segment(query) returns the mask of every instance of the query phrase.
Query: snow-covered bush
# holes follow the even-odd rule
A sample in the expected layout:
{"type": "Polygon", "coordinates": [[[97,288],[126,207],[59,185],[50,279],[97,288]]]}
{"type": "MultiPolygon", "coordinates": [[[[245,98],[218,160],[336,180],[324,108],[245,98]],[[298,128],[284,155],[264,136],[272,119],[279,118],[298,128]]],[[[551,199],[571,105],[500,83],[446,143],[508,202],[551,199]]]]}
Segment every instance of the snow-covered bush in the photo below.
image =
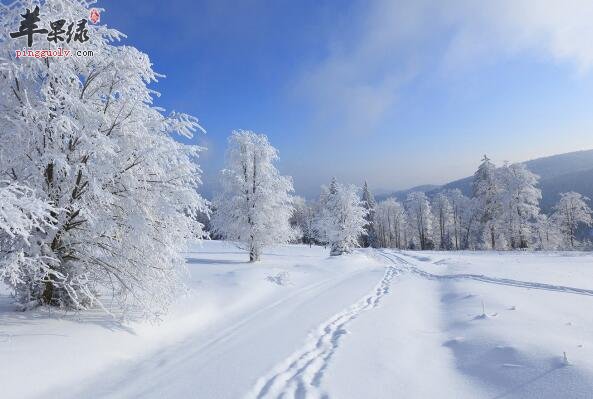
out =
{"type": "Polygon", "coordinates": [[[147,85],[158,80],[147,55],[130,46],[116,46],[113,42],[123,35],[102,25],[86,25],[88,40],[52,43],[40,35],[44,48],[66,47],[72,50],[93,51],[94,57],[32,58],[15,58],[15,51],[27,44],[27,38],[10,38],[9,33],[18,29],[25,9],[34,10],[39,6],[40,24],[58,20],[79,21],[89,16],[89,2],[70,0],[16,1],[12,6],[0,6],[0,171],[1,178],[33,189],[38,200],[52,206],[51,218],[43,218],[48,227],[32,229],[25,238],[0,247],[3,273],[21,303],[42,304],[83,309],[99,302],[103,294],[112,295],[121,305],[138,305],[150,314],[157,314],[165,310],[179,288],[178,274],[185,263],[180,251],[189,237],[202,235],[201,225],[191,216],[204,208],[205,202],[197,192],[200,170],[194,161],[201,148],[181,144],[172,137],[174,133],[190,137],[199,126],[196,119],[188,115],[173,113],[168,116],[152,104],[154,93],[147,85]],[[9,261],[16,253],[22,253],[27,262],[9,261]]]}
{"type": "Polygon", "coordinates": [[[229,139],[226,155],[226,164],[221,173],[222,190],[213,201],[215,210],[212,220],[213,232],[229,240],[235,240],[243,244],[249,252],[250,261],[258,261],[263,248],[268,245],[287,242],[295,235],[289,221],[293,211],[292,198],[290,194],[293,190],[291,178],[280,175],[274,164],[278,157],[278,152],[268,141],[267,136],[248,131],[235,131],[229,139]]]}

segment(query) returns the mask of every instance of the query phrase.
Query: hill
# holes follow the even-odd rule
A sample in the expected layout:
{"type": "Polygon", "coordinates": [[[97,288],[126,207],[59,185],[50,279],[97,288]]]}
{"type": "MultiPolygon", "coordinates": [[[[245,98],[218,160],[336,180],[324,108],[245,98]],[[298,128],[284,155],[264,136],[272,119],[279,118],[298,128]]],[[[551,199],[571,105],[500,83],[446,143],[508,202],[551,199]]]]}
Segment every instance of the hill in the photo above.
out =
{"type": "MultiPolygon", "coordinates": [[[[541,208],[545,212],[549,212],[552,206],[557,202],[560,192],[575,191],[593,199],[593,150],[585,150],[538,158],[524,162],[528,169],[540,177],[539,185],[542,192],[541,208]]],[[[444,189],[459,189],[466,195],[471,195],[472,176],[453,181],[440,186],[428,185],[417,186],[410,189],[397,191],[387,195],[378,196],[379,200],[389,197],[395,197],[400,200],[404,200],[408,193],[415,191],[421,191],[430,196],[444,189]]]]}

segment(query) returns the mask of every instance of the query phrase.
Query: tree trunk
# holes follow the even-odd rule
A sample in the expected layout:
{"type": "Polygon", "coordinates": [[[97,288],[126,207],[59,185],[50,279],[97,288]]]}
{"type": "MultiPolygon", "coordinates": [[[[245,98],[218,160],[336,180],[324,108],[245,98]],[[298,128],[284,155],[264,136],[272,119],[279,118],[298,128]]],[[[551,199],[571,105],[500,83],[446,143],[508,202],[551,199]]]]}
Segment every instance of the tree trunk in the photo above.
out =
{"type": "Polygon", "coordinates": [[[51,281],[47,281],[44,286],[44,290],[42,296],[42,303],[46,305],[51,305],[53,300],[53,293],[54,289],[53,282],[51,281]]]}
{"type": "Polygon", "coordinates": [[[255,248],[251,248],[249,255],[250,259],[250,262],[256,262],[260,260],[260,252],[259,250],[255,248]]]}

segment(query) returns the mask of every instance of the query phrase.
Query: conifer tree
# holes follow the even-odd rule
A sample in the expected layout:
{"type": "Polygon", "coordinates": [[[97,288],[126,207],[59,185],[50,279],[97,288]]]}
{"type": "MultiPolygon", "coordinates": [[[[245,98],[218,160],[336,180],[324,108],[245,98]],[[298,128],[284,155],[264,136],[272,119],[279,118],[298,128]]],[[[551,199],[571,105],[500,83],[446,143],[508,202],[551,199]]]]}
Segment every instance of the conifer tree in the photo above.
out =
{"type": "Polygon", "coordinates": [[[346,253],[350,253],[359,243],[360,236],[366,233],[364,227],[367,222],[366,217],[368,212],[360,198],[359,193],[359,189],[353,185],[342,185],[333,178],[328,190],[322,190],[322,195],[320,198],[321,209],[317,219],[317,228],[330,245],[330,255],[334,256],[346,253]]]}
{"type": "Polygon", "coordinates": [[[362,196],[362,202],[367,212],[367,216],[365,218],[367,222],[364,227],[366,233],[361,238],[363,247],[377,247],[377,238],[375,222],[375,212],[376,203],[373,195],[369,189],[366,180],[363,187],[362,196]]]}

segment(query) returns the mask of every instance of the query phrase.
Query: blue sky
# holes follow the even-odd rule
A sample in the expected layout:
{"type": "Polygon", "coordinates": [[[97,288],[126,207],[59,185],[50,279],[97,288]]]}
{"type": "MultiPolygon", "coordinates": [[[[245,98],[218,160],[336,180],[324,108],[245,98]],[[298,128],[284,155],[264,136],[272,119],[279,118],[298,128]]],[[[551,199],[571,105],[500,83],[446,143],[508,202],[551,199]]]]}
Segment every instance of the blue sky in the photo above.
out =
{"type": "Polygon", "coordinates": [[[156,71],[167,75],[154,88],[163,94],[157,101],[159,106],[196,115],[208,133],[193,140],[209,148],[201,160],[207,196],[216,186],[217,171],[223,166],[225,140],[233,129],[248,129],[267,134],[280,153],[280,172],[293,176],[297,193],[312,197],[334,175],[343,181],[360,184],[365,180],[377,191],[405,188],[426,183],[441,183],[471,174],[485,152],[496,161],[518,161],[569,151],[593,148],[593,40],[593,6],[590,1],[545,1],[507,0],[497,2],[400,0],[353,1],[327,0],[275,1],[181,0],[156,1],[106,0],[96,3],[105,10],[100,21],[127,34],[126,42],[149,54],[156,71]]]}

